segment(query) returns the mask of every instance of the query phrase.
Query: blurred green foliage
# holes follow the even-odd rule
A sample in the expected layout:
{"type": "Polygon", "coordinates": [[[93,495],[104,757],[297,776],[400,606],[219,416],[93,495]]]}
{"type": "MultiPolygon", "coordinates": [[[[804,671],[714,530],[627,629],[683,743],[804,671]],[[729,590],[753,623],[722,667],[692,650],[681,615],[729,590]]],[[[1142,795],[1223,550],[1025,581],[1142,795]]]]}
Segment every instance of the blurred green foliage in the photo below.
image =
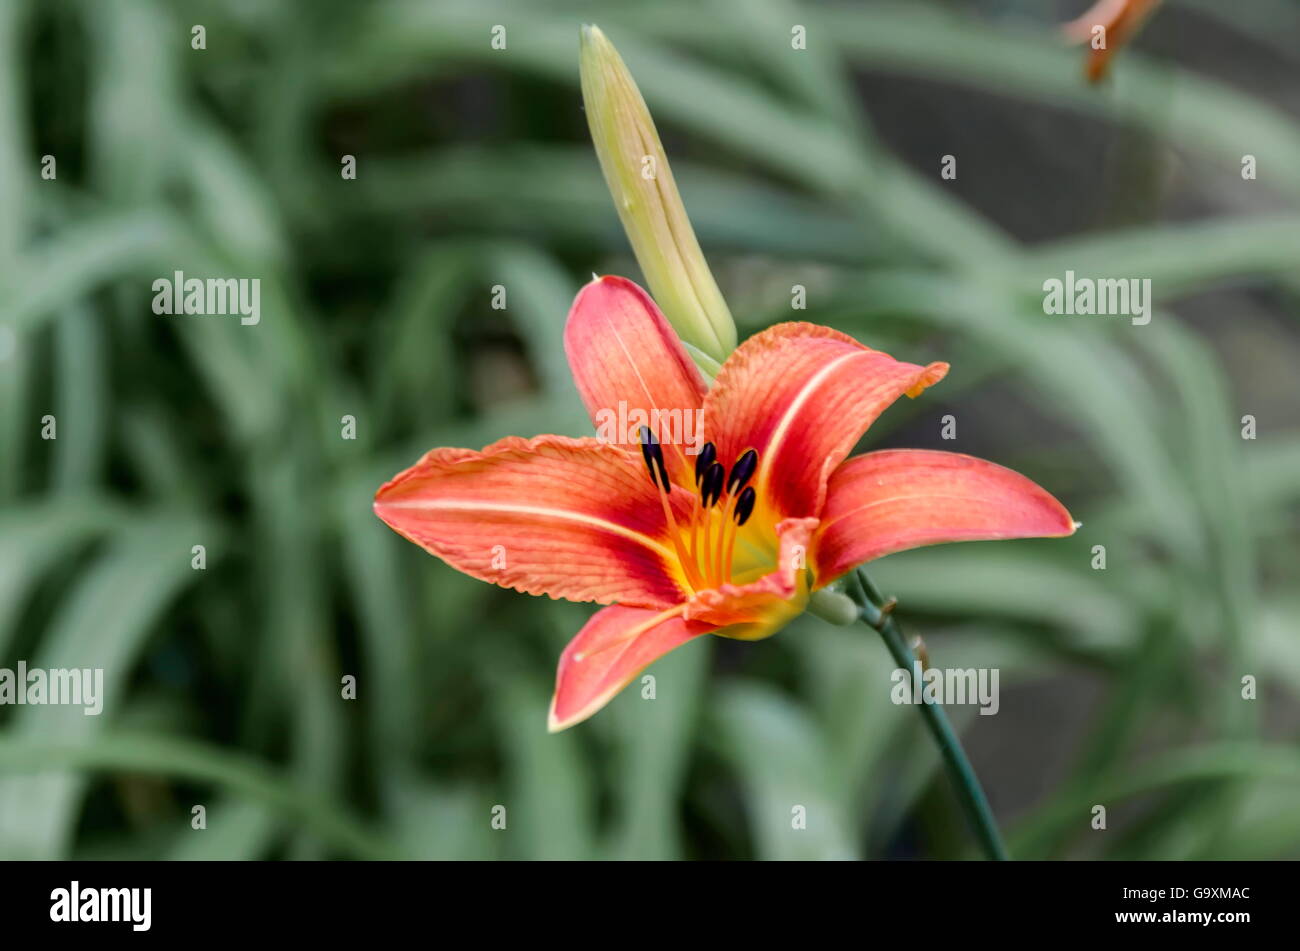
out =
{"type": "MultiPolygon", "coordinates": [[[[670,0],[588,3],[530,0],[3,0],[0,24],[0,665],[103,667],[108,697],[102,717],[60,707],[0,708],[0,857],[816,858],[971,855],[969,840],[915,711],[888,702],[889,658],[870,632],[804,620],[761,644],[695,644],[657,663],[654,703],[631,689],[585,726],[548,737],[544,717],[557,654],[591,609],[503,592],[461,576],[391,533],[369,511],[377,485],[434,445],[480,446],[502,435],[588,430],[559,346],[566,307],[590,271],[636,273],[587,140],[577,87],[578,24],[596,19],[622,51],[656,116],[700,239],[745,333],[789,317],[789,286],[809,286],[808,320],[832,324],[909,361],[951,360],[944,385],[887,413],[866,442],[955,448],[1014,466],[1059,494],[1085,525],[1071,540],[950,546],[889,557],[871,570],[941,665],[1001,668],[1002,712],[989,719],[954,710],[1016,855],[1127,858],[1300,856],[1298,710],[1300,425],[1294,372],[1268,411],[1249,405],[1215,340],[1174,310],[1201,295],[1247,286],[1280,321],[1258,352],[1294,346],[1300,239],[1300,125],[1277,105],[1166,56],[1124,50],[1110,85],[1086,87],[1080,58],[1052,30],[1078,7],[1031,3],[796,4],[785,0],[670,0]],[[1119,130],[1147,172],[1175,153],[1213,190],[1254,189],[1261,209],[1182,220],[1158,213],[1027,244],[959,196],[931,162],[910,165],[884,143],[859,80],[865,71],[879,88],[914,80],[991,103],[1003,126],[1063,113],[1051,149],[1070,154],[1101,129],[1119,130]],[[1159,307],[1151,324],[1043,316],[1041,282],[1066,270],[1153,278],[1159,307]],[[150,283],[174,272],[262,279],[262,322],[152,315],[150,283]],[[959,417],[959,441],[938,443],[939,418],[959,417]],[[1261,179],[1242,185],[1242,154],[1256,155],[1261,179]],[[1259,439],[1240,438],[1243,414],[1259,414],[1259,439]],[[1108,806],[1109,830],[1090,830],[1093,804],[1108,806]],[[794,23],[807,25],[808,51],[789,48],[794,23]],[[207,806],[208,831],[190,830],[192,805],[207,806]],[[1259,678],[1259,701],[1242,701],[1245,674],[1259,678]],[[488,307],[494,284],[508,288],[507,310],[488,307]],[[357,676],[357,700],[340,699],[340,678],[357,676]],[[39,439],[44,414],[57,417],[57,440],[39,439]],[[39,177],[44,154],[57,156],[57,180],[39,177]],[[493,25],[508,27],[507,50],[491,49],[493,25]],[[205,25],[207,49],[191,49],[191,25],[205,25]],[[807,808],[808,829],[791,830],[792,806],[807,808]],[[190,569],[194,544],[207,547],[207,569],[190,569]],[[509,810],[505,832],[489,825],[496,804],[509,810]],[[357,180],[339,175],[345,154],[356,155],[357,180]],[[340,438],[343,416],[356,417],[357,439],[340,438]]],[[[1229,20],[1210,3],[1172,4],[1150,24],[1200,22],[1281,60],[1296,91],[1296,53],[1275,43],[1297,10],[1278,1],[1229,20]]],[[[1071,186],[1045,170],[1039,182],[1017,180],[1004,200],[1021,205],[1071,186]]],[[[990,174],[962,158],[960,178],[990,174]]]]}

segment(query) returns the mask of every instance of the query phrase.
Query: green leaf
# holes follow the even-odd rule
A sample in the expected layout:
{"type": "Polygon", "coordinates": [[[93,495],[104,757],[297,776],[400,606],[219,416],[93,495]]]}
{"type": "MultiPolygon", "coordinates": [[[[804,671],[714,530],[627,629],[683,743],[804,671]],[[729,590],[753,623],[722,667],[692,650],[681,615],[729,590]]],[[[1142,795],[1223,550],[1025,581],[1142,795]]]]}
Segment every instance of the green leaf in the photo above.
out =
{"type": "MultiPolygon", "coordinates": [[[[113,720],[122,703],[132,669],[158,617],[181,588],[199,576],[190,566],[190,547],[197,543],[218,544],[217,532],[197,520],[183,516],[141,521],[122,531],[68,595],[28,667],[102,670],[102,713],[88,716],[81,706],[24,706],[15,712],[8,730],[15,743],[80,745],[89,742],[113,720]]],[[[77,808],[85,787],[84,780],[64,771],[44,775],[0,780],[0,855],[51,858],[65,856],[70,846],[77,808]]]]}
{"type": "Polygon", "coordinates": [[[743,791],[744,804],[758,858],[784,860],[839,860],[856,858],[858,853],[836,784],[832,756],[816,726],[805,710],[763,684],[733,681],[716,690],[711,712],[719,732],[719,751],[736,772],[743,791]]]}
{"type": "Polygon", "coordinates": [[[401,849],[372,832],[366,825],[312,791],[288,783],[254,759],[203,743],[166,737],[125,733],[100,735],[91,742],[50,741],[47,737],[0,735],[0,769],[12,773],[44,774],[51,770],[150,773],[198,783],[210,783],[273,809],[288,822],[298,823],[350,857],[374,859],[399,859],[405,857],[401,849]]]}

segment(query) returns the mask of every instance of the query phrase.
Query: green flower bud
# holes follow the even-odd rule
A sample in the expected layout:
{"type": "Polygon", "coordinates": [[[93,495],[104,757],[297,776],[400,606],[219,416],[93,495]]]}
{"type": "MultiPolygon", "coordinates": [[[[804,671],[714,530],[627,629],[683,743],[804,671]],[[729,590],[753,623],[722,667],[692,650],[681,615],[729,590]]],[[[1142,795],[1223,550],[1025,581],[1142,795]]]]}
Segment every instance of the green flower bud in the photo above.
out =
{"type": "Polygon", "coordinates": [[[705,355],[714,366],[726,359],[738,341],[733,318],[709,269],[684,208],[658,134],[642,96],[615,47],[597,27],[588,25],[582,27],[580,63],[581,84],[589,126],[600,164],[619,215],[651,293],[659,307],[688,347],[705,355]]]}

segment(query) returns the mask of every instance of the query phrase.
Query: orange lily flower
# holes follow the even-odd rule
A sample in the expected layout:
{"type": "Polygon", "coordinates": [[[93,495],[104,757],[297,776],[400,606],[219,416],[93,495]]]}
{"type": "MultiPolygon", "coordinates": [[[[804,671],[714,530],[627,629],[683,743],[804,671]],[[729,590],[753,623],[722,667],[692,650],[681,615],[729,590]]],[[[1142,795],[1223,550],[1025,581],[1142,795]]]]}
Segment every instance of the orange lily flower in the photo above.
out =
{"type": "Polygon", "coordinates": [[[652,298],[630,280],[606,276],[588,283],[575,298],[565,329],[566,352],[581,398],[602,432],[613,415],[638,423],[612,438],[508,437],[480,451],[439,447],[380,488],[373,503],[377,515],[398,533],[468,575],[527,593],[606,605],[574,637],[560,658],[548,727],[559,731],[592,715],[656,658],[705,633],[750,640],[770,636],[804,610],[811,594],[862,563],[896,551],[949,541],[1071,535],[1075,524],[1059,501],[1023,475],[969,456],[937,451],[886,450],[846,459],[865,429],[901,395],[915,396],[947,374],[948,364],[905,364],[827,327],[804,323],[780,323],[746,340],[725,362],[710,389],[652,298]],[[699,419],[701,440],[681,439],[683,420],[699,419]]]}

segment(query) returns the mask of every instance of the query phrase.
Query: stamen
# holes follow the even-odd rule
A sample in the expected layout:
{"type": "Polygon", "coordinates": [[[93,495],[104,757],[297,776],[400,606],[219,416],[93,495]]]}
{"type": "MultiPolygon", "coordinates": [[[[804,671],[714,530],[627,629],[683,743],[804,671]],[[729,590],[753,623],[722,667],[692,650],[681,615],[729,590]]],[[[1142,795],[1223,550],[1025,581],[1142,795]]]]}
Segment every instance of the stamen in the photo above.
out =
{"type": "Polygon", "coordinates": [[[710,442],[701,447],[695,462],[695,480],[698,493],[693,511],[684,525],[679,526],[671,501],[672,488],[661,445],[647,425],[639,429],[643,459],[653,484],[662,491],[658,493],[675,550],[690,587],[694,590],[720,586],[731,581],[734,551],[738,531],[751,517],[756,504],[756,489],[748,485],[757,470],[758,454],[754,449],[748,449],[737,458],[728,476],[727,468],[718,461],[716,444],[710,442]]]}
{"type": "MultiPolygon", "coordinates": [[[[727,520],[727,513],[736,499],[728,499],[718,510],[718,547],[708,555],[708,572],[714,581],[714,585],[720,585],[728,579],[723,576],[724,566],[727,562],[727,530],[732,525],[727,520]]],[[[714,509],[708,509],[708,517],[714,517],[714,509]]]]}
{"type": "Polygon", "coordinates": [[[717,503],[722,493],[725,474],[725,468],[719,463],[713,462],[704,470],[700,494],[705,509],[710,509],[717,503]]]}
{"type": "Polygon", "coordinates": [[[721,545],[721,540],[724,526],[720,524],[716,542],[713,531],[716,518],[714,508],[704,508],[701,512],[704,524],[703,546],[700,564],[701,571],[711,586],[716,586],[718,571],[716,567],[716,557],[721,545]]]}
{"type": "Polygon", "coordinates": [[[752,514],[756,500],[756,494],[755,489],[751,486],[745,488],[736,499],[732,515],[736,528],[730,530],[728,539],[725,545],[725,563],[722,576],[727,580],[731,579],[736,534],[741,526],[745,524],[752,514]]]}
{"type": "Polygon", "coordinates": [[[733,495],[739,492],[748,482],[753,475],[757,467],[758,457],[755,450],[749,449],[742,454],[733,465],[727,484],[727,492],[733,495]]]}
{"type": "Polygon", "coordinates": [[[740,495],[735,507],[734,518],[737,526],[743,526],[751,515],[756,501],[756,493],[753,487],[747,487],[740,495]]]}
{"type": "Polygon", "coordinates": [[[695,465],[695,480],[697,488],[699,487],[704,473],[716,460],[717,454],[715,445],[711,442],[706,442],[697,457],[695,465]]]}
{"type": "Polygon", "coordinates": [[[671,486],[665,464],[661,447],[648,427],[642,425],[640,432],[643,457],[653,483],[662,490],[658,495],[676,554],[691,587],[697,590],[705,585],[705,580],[700,574],[695,557],[687,552],[682,542],[682,535],[672,509],[671,498],[671,486]]]}
{"type": "Polygon", "coordinates": [[[711,569],[714,575],[719,579],[719,583],[724,580],[729,580],[730,576],[726,569],[727,554],[731,546],[730,536],[734,534],[731,520],[737,499],[736,495],[728,493],[719,513],[720,529],[720,542],[711,569]]]}
{"type": "Polygon", "coordinates": [[[652,432],[645,426],[641,426],[639,432],[643,457],[653,483],[666,493],[670,491],[670,486],[662,449],[652,432]]]}

